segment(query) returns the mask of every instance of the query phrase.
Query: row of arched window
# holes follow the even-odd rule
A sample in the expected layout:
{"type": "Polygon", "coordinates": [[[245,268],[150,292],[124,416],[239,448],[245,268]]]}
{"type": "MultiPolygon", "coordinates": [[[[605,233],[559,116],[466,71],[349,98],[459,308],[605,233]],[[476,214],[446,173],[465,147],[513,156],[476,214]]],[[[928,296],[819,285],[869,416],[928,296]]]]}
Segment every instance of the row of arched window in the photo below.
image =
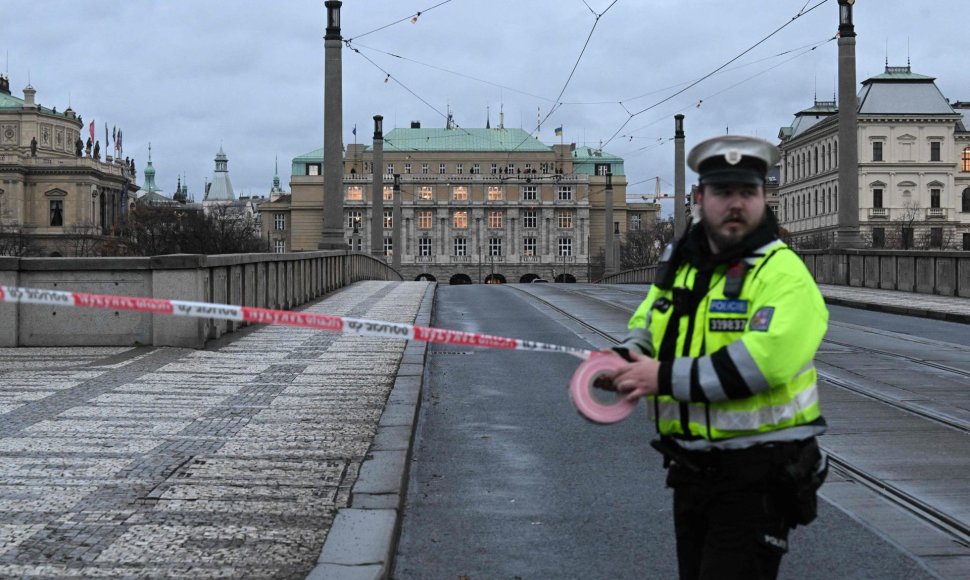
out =
{"type": "Polygon", "coordinates": [[[835,169],[838,164],[838,142],[833,140],[814,145],[812,149],[805,149],[789,155],[786,164],[786,183],[802,179],[823,172],[835,169]]]}
{"type": "Polygon", "coordinates": [[[793,221],[810,217],[838,212],[838,188],[836,184],[809,192],[796,193],[785,197],[782,201],[781,208],[783,222],[793,221]]]}

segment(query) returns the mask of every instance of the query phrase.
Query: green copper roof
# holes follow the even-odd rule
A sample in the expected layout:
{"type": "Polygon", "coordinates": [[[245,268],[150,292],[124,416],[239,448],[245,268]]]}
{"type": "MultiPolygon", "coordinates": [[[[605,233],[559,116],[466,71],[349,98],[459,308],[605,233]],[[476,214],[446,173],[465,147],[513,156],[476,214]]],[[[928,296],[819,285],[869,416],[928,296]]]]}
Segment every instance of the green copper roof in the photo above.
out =
{"type": "Polygon", "coordinates": [[[552,152],[552,147],[543,143],[522,129],[458,128],[453,129],[437,128],[395,128],[384,137],[384,151],[434,151],[503,152],[517,151],[530,152],[552,152]]]}
{"type": "Polygon", "coordinates": [[[606,163],[610,164],[610,172],[614,175],[624,175],[623,159],[619,157],[599,149],[583,146],[585,147],[578,147],[572,152],[573,160],[574,173],[579,174],[594,175],[596,172],[596,165],[606,163]]]}
{"type": "MultiPolygon", "coordinates": [[[[0,109],[23,109],[25,102],[23,99],[4,93],[0,93],[0,109]]],[[[40,110],[46,113],[53,113],[52,109],[42,106],[41,105],[40,110]]]]}
{"type": "Polygon", "coordinates": [[[871,77],[861,84],[866,84],[874,80],[889,81],[934,81],[936,77],[931,77],[911,72],[911,66],[890,66],[886,65],[884,73],[871,77]]]}

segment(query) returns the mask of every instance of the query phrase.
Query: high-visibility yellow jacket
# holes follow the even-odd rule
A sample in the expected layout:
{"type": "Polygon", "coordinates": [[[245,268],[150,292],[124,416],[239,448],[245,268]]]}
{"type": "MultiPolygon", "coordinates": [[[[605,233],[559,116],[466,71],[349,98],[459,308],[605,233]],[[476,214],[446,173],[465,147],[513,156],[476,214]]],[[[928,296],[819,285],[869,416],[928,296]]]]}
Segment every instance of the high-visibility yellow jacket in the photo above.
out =
{"type": "Polygon", "coordinates": [[[813,358],[827,329],[828,313],[820,292],[802,260],[779,239],[757,249],[745,261],[748,265],[740,295],[733,299],[725,295],[727,264],[702,273],[685,261],[678,267],[672,288],[665,290],[654,284],[629,323],[630,332],[652,345],[654,355],[660,362],[658,395],[650,398],[650,412],[660,434],[673,437],[684,447],[701,449],[713,447],[740,448],[767,442],[805,439],[824,431],[824,421],[821,417],[813,358]]]}

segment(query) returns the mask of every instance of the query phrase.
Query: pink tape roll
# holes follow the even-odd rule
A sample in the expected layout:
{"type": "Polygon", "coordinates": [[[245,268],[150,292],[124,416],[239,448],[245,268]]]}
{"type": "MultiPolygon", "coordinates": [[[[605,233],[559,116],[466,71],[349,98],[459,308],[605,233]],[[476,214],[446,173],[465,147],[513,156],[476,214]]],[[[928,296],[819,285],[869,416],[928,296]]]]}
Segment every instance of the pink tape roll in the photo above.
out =
{"type": "Polygon", "coordinates": [[[628,401],[621,399],[612,404],[606,405],[599,403],[594,397],[592,392],[595,380],[602,376],[607,375],[627,364],[625,360],[618,355],[594,352],[588,359],[581,363],[570,380],[570,395],[574,405],[581,414],[590,421],[603,424],[611,424],[622,420],[629,416],[636,406],[636,401],[628,401]]]}

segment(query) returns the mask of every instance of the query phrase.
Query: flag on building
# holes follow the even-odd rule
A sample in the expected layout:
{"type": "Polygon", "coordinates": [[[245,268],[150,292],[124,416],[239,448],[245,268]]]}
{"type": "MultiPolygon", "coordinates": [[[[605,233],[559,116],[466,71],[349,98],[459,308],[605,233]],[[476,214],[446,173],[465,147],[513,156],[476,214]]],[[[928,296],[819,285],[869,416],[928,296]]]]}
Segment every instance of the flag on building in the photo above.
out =
{"type": "Polygon", "coordinates": [[[94,120],[92,120],[89,125],[89,132],[90,140],[93,144],[94,139],[95,125],[94,120]]]}
{"type": "Polygon", "coordinates": [[[356,138],[357,132],[356,124],[355,124],[352,131],[352,133],[356,138]]]}
{"type": "Polygon", "coordinates": [[[563,128],[561,125],[554,130],[555,134],[555,136],[561,137],[563,134],[563,128]]]}

